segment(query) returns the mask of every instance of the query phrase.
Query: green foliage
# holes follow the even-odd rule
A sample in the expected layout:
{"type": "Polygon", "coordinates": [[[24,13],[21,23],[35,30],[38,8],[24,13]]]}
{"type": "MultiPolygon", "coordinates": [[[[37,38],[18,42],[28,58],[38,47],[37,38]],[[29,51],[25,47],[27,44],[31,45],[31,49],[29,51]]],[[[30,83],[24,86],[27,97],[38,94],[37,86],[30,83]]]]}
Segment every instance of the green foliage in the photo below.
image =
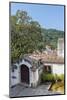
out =
{"type": "Polygon", "coordinates": [[[62,74],[59,75],[55,74],[56,75],[49,73],[44,73],[44,71],[41,75],[41,78],[42,82],[46,82],[50,81],[51,82],[55,82],[56,80],[59,81],[64,81],[64,75],[62,74]]]}
{"type": "Polygon", "coordinates": [[[57,39],[61,37],[63,37],[63,33],[64,32],[55,30],[51,29],[53,30],[48,30],[41,28],[40,24],[36,21],[33,21],[31,17],[29,16],[27,12],[22,10],[18,10],[16,13],[16,15],[10,17],[10,22],[11,26],[10,24],[11,28],[10,26],[11,32],[11,61],[13,62],[20,58],[21,57],[25,54],[29,53],[33,53],[32,52],[37,50],[41,52],[44,48],[45,50],[45,46],[48,45],[46,44],[51,45],[52,49],[55,49],[57,45],[57,39]]]}
{"type": "Polygon", "coordinates": [[[40,46],[38,45],[41,41],[42,43],[42,38],[40,24],[39,23],[35,21],[31,21],[30,19],[31,19],[28,15],[26,11],[22,11],[18,10],[15,16],[11,16],[11,58],[12,62],[13,62],[18,59],[22,56],[27,53],[31,53],[39,48],[40,50],[40,46]]]}
{"type": "Polygon", "coordinates": [[[49,73],[42,73],[41,78],[42,82],[53,81],[54,81],[54,75],[49,73]]]}
{"type": "Polygon", "coordinates": [[[60,75],[55,74],[54,77],[55,80],[60,81],[64,81],[64,74],[60,74],[60,75]]]}
{"type": "Polygon", "coordinates": [[[49,30],[45,29],[42,28],[41,30],[43,38],[43,40],[46,44],[51,46],[52,49],[56,49],[57,47],[58,38],[63,38],[64,37],[64,33],[65,32],[54,29],[47,29],[49,30]]]}
{"type": "Polygon", "coordinates": [[[60,75],[59,76],[60,80],[64,81],[64,75],[62,74],[60,75]]]}
{"type": "Polygon", "coordinates": [[[27,12],[22,10],[17,10],[16,15],[17,23],[21,25],[24,24],[26,24],[30,22],[31,18],[32,17],[28,16],[27,12]]]}

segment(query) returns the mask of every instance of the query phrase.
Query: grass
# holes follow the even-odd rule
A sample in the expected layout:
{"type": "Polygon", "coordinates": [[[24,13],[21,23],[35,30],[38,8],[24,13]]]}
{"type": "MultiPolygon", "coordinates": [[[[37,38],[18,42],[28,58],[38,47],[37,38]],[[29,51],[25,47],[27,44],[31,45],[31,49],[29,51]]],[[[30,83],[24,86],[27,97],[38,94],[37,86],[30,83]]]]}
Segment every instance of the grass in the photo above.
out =
{"type": "Polygon", "coordinates": [[[51,88],[52,91],[54,91],[58,92],[62,94],[64,94],[64,82],[62,81],[60,82],[54,83],[51,88]]]}

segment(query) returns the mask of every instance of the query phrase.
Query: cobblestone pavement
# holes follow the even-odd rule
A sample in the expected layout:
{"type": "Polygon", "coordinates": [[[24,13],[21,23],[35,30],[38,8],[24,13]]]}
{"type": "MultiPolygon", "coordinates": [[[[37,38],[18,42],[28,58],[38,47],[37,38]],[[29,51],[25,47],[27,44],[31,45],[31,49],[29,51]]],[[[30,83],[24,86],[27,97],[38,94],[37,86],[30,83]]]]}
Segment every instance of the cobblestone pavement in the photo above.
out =
{"type": "Polygon", "coordinates": [[[48,91],[49,84],[44,84],[46,85],[39,85],[38,87],[34,88],[27,87],[20,85],[18,85],[12,88],[10,88],[10,97],[15,97],[24,96],[22,97],[29,96],[35,96],[39,95],[37,96],[44,95],[50,95],[55,94],[59,94],[61,93],[50,91],[48,91]]]}

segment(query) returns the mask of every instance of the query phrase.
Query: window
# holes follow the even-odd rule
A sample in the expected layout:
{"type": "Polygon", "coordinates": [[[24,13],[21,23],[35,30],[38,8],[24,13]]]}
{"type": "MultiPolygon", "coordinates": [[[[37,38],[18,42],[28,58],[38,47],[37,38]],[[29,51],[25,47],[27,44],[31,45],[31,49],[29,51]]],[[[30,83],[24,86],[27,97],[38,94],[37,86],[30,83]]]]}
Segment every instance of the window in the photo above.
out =
{"type": "Polygon", "coordinates": [[[43,71],[47,73],[51,73],[52,72],[51,67],[52,66],[46,65],[45,64],[44,69],[43,71]]]}

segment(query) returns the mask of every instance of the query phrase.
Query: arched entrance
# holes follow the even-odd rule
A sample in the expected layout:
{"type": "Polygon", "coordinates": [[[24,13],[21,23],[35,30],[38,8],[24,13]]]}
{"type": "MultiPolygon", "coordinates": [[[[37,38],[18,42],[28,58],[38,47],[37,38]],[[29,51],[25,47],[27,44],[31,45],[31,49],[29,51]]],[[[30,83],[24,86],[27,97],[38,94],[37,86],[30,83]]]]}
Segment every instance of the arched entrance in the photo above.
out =
{"type": "Polygon", "coordinates": [[[21,82],[23,82],[29,84],[29,69],[26,65],[22,64],[24,65],[21,65],[21,82]]]}

